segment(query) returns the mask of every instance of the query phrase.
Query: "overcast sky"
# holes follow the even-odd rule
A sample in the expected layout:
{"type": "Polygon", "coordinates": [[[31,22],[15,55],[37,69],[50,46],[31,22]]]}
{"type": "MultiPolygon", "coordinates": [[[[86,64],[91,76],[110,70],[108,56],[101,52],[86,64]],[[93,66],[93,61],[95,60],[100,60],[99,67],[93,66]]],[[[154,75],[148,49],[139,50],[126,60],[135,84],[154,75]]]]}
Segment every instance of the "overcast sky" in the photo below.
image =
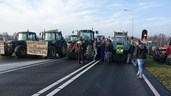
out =
{"type": "Polygon", "coordinates": [[[0,33],[7,32],[11,34],[15,32],[22,31],[29,29],[30,31],[34,31],[38,33],[44,30],[58,29],[63,32],[64,36],[72,33],[72,30],[91,29],[98,30],[100,34],[104,34],[106,36],[113,36],[113,31],[128,31],[129,35],[132,35],[132,22],[133,24],[133,36],[140,37],[142,29],[147,29],[149,35],[160,34],[158,33],[163,33],[171,37],[171,11],[170,13],[171,7],[171,0],[0,0],[0,33]],[[124,11],[125,8],[128,11],[124,11]]]}

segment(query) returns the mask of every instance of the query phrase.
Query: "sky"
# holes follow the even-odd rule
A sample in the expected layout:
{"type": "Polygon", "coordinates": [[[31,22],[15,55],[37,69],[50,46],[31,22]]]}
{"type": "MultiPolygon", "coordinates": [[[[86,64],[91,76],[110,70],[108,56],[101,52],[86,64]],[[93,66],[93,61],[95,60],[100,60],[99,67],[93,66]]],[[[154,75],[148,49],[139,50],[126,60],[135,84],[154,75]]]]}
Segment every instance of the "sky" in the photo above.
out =
{"type": "Polygon", "coordinates": [[[171,7],[171,0],[0,0],[0,33],[7,32],[12,35],[15,32],[25,31],[28,29],[31,31],[38,33],[44,30],[48,30],[57,29],[61,30],[64,36],[72,34],[73,29],[74,30],[89,29],[98,30],[101,35],[109,36],[113,36],[115,31],[127,31],[129,36],[132,36],[140,38],[142,30],[145,29],[148,31],[148,35],[152,36],[153,35],[162,33],[166,35],[171,37],[171,11],[170,13],[171,7]]]}

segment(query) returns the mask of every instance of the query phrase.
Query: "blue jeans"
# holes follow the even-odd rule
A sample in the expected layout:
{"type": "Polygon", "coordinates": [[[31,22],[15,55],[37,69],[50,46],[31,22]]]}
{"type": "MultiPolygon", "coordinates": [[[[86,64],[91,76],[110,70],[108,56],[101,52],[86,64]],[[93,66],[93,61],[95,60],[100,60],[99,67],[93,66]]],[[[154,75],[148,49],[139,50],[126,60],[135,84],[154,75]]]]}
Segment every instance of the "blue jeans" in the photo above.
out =
{"type": "Polygon", "coordinates": [[[104,61],[108,61],[109,53],[110,52],[105,51],[104,61]]]}
{"type": "Polygon", "coordinates": [[[98,48],[94,49],[94,53],[95,51],[94,56],[94,61],[96,58],[98,49],[96,49],[98,48]]]}
{"type": "Polygon", "coordinates": [[[145,60],[143,59],[137,59],[138,65],[138,70],[137,75],[140,77],[138,78],[142,78],[143,71],[143,67],[145,60]]]}
{"type": "Polygon", "coordinates": [[[101,51],[100,57],[101,55],[101,60],[104,60],[104,51],[101,51]]]}

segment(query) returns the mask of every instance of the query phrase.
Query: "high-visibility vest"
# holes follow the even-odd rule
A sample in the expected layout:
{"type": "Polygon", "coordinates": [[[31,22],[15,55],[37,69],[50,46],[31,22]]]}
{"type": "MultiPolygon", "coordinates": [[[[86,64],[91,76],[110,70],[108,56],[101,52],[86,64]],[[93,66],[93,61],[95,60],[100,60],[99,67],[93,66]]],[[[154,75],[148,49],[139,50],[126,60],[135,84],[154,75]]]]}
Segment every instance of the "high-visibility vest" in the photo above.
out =
{"type": "Polygon", "coordinates": [[[131,45],[131,42],[129,41],[128,40],[127,47],[127,49],[128,51],[131,45]]]}

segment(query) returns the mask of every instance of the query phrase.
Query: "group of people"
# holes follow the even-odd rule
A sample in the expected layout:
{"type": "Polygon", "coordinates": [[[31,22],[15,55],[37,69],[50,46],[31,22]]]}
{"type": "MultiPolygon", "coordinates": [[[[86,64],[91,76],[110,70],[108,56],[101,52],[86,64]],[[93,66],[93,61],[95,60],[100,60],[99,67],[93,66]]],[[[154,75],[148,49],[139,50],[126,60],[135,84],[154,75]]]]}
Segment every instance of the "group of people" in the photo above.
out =
{"type": "MultiPolygon", "coordinates": [[[[110,39],[105,39],[105,40],[100,42],[100,44],[97,40],[97,39],[96,37],[93,43],[94,54],[93,59],[93,60],[100,59],[103,61],[107,61],[108,59],[108,55],[111,51],[112,53],[113,46],[110,39]]],[[[84,62],[84,54],[86,50],[83,38],[81,36],[77,42],[78,50],[78,62],[79,64],[83,64],[84,62]]]]}
{"type": "MultiPolygon", "coordinates": [[[[138,70],[137,75],[136,73],[137,78],[142,79],[143,75],[142,77],[143,72],[143,68],[147,53],[148,53],[146,46],[139,40],[138,41],[134,47],[133,43],[128,42],[130,46],[128,48],[128,54],[127,63],[129,64],[131,60],[131,58],[135,58],[135,62],[136,61],[138,66],[138,70]]],[[[110,39],[107,39],[103,40],[99,45],[99,43],[96,38],[93,43],[94,55],[93,60],[96,60],[97,59],[97,55],[100,55],[100,58],[98,58],[102,61],[108,61],[109,56],[108,58],[110,52],[112,52],[113,47],[112,43],[110,39]],[[98,51],[99,49],[100,51],[100,52],[98,51]]],[[[78,61],[80,64],[84,63],[84,56],[85,48],[84,43],[82,38],[79,38],[81,39],[77,42],[78,46],[78,61]]]]}
{"type": "Polygon", "coordinates": [[[108,60],[109,56],[108,58],[110,52],[112,52],[113,47],[112,43],[110,39],[106,39],[100,42],[101,43],[97,42],[97,40],[96,38],[93,44],[94,52],[95,52],[93,60],[95,60],[99,57],[97,57],[98,54],[100,58],[98,58],[102,61],[108,61],[108,60]]]}

